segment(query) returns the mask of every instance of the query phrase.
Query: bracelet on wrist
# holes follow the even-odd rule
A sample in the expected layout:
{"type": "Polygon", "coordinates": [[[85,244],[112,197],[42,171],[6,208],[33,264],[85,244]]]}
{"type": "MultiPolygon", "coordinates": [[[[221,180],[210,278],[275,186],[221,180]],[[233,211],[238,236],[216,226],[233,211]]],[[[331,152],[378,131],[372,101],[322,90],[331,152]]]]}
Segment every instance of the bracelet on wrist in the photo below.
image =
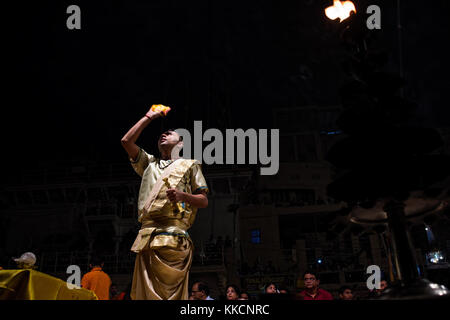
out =
{"type": "Polygon", "coordinates": [[[145,117],[146,117],[151,120],[152,120],[152,118],[149,114],[149,113],[148,111],[145,115],[145,117]]]}

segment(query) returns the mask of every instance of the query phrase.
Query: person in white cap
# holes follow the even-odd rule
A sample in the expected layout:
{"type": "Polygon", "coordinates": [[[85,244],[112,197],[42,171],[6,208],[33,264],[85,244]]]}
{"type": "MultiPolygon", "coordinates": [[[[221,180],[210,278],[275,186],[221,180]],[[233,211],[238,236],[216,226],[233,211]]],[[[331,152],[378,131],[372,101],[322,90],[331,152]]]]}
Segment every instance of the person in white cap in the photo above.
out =
{"type": "Polygon", "coordinates": [[[19,258],[15,258],[13,259],[17,264],[18,268],[23,269],[35,269],[36,257],[32,252],[25,252],[27,253],[23,253],[19,258]]]}

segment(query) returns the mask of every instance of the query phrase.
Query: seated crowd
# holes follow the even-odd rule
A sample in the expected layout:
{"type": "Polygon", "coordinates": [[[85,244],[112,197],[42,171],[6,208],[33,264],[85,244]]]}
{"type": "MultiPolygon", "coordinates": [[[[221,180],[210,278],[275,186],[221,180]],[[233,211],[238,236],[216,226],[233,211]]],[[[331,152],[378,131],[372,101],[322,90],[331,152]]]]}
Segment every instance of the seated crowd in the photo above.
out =
{"type": "MultiPolygon", "coordinates": [[[[202,281],[195,281],[190,288],[189,300],[220,300],[224,301],[235,300],[335,300],[351,300],[376,298],[382,295],[388,286],[388,282],[383,278],[380,282],[380,288],[372,290],[357,297],[350,286],[342,286],[335,297],[328,291],[320,287],[319,273],[308,269],[303,275],[303,280],[304,288],[299,292],[289,292],[286,288],[280,287],[275,283],[271,282],[264,285],[259,293],[250,295],[249,291],[243,290],[234,284],[230,284],[225,287],[225,291],[217,297],[211,297],[209,288],[206,282],[202,281]]],[[[91,260],[90,267],[91,271],[85,274],[81,280],[81,286],[94,292],[100,300],[130,300],[131,281],[124,291],[120,291],[115,283],[112,283],[111,279],[108,274],[103,271],[104,262],[99,258],[94,256],[91,260]]],[[[19,258],[14,259],[19,268],[34,268],[36,258],[33,253],[29,252],[24,254],[19,258]]]]}
{"type": "Polygon", "coordinates": [[[197,281],[193,283],[190,295],[189,300],[264,300],[348,300],[354,300],[368,298],[374,298],[381,295],[388,285],[386,280],[380,281],[380,289],[376,289],[368,292],[368,294],[362,297],[357,297],[350,286],[342,286],[339,290],[336,298],[329,292],[319,287],[320,282],[319,275],[313,271],[306,271],[303,276],[304,284],[304,288],[301,292],[291,293],[286,289],[279,287],[274,283],[268,283],[263,287],[261,292],[255,296],[251,297],[247,291],[241,289],[237,286],[233,284],[227,285],[224,293],[215,299],[210,296],[210,291],[208,285],[202,281],[197,281]]]}

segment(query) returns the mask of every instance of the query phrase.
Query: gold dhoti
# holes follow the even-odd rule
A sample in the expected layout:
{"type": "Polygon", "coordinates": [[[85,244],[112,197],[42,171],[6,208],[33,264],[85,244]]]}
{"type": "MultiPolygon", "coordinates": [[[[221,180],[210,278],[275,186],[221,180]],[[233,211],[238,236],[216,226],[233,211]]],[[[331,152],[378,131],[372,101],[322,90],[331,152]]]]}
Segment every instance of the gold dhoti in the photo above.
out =
{"type": "Polygon", "coordinates": [[[192,263],[193,244],[187,233],[179,227],[175,226],[168,227],[143,227],[140,231],[133,246],[132,250],[137,253],[133,278],[131,297],[134,300],[187,300],[189,295],[188,290],[189,270],[192,263]]]}

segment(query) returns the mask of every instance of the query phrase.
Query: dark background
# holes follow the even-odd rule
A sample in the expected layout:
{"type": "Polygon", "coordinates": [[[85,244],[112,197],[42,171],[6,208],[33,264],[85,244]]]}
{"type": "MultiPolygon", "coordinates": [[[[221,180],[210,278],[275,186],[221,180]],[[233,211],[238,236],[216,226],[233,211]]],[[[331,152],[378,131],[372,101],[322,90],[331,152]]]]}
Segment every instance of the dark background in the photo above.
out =
{"type": "MultiPolygon", "coordinates": [[[[167,118],[155,120],[143,133],[137,144],[155,154],[157,137],[166,127],[192,129],[194,120],[202,120],[204,132],[207,128],[219,128],[223,133],[226,128],[279,128],[282,135],[292,129],[288,123],[274,123],[275,109],[297,108],[313,106],[324,107],[341,105],[339,90],[348,79],[343,71],[342,62],[349,59],[349,52],[344,49],[339,37],[339,23],[325,18],[324,8],[333,4],[331,0],[217,0],[75,1],[19,1],[2,5],[2,92],[0,189],[46,186],[30,174],[24,184],[21,175],[26,171],[44,171],[54,169],[74,173],[77,166],[122,163],[128,167],[127,178],[138,180],[128,165],[127,155],[120,144],[120,139],[146,112],[152,104],[168,105],[173,108],[167,118]],[[81,30],[67,30],[67,7],[73,3],[81,7],[81,30]]],[[[358,14],[368,16],[364,10],[373,3],[381,7],[381,30],[372,30],[375,40],[370,46],[388,52],[389,59],[384,71],[402,75],[405,80],[404,95],[418,105],[410,122],[421,127],[446,128],[450,126],[448,91],[449,24],[450,2],[446,0],[420,1],[354,0],[358,14]],[[397,27],[401,16],[401,35],[397,27]]],[[[8,226],[16,224],[20,240],[23,224],[35,230],[45,225],[64,226],[66,215],[57,214],[51,203],[37,208],[37,214],[19,199],[17,205],[24,204],[24,212],[6,206],[0,217],[0,242],[12,244],[6,235],[13,233],[8,226]],[[12,224],[8,222],[17,213],[12,224]]],[[[284,234],[282,247],[291,248],[299,232],[308,233],[318,228],[327,230],[329,221],[314,214],[280,217],[280,228],[284,234]]],[[[4,266],[11,262],[11,256],[19,254],[28,239],[24,235],[22,247],[14,242],[17,252],[4,252],[4,266]]],[[[233,210],[223,206],[217,210],[224,213],[224,221],[233,221],[233,210]]],[[[285,152],[279,162],[293,162],[293,153],[285,152]]],[[[105,239],[105,246],[114,246],[106,234],[98,233],[98,239],[105,239]]],[[[137,231],[130,230],[124,237],[132,243],[137,231]]],[[[271,177],[289,183],[288,175],[271,177]]],[[[232,176],[234,166],[224,166],[232,176]]],[[[50,237],[50,242],[58,244],[64,242],[50,237]]],[[[301,190],[300,194],[308,198],[309,193],[301,190]]],[[[85,241],[86,233],[82,232],[78,235],[85,241]]],[[[215,185],[218,190],[220,179],[216,178],[215,185]]],[[[310,128],[294,128],[300,132],[310,128]]],[[[228,189],[228,180],[221,181],[228,189]]],[[[130,244],[123,246],[128,253],[130,244]]]]}
{"type": "MultiPolygon", "coordinates": [[[[156,137],[163,127],[191,127],[194,120],[203,120],[203,128],[271,128],[271,109],[280,107],[339,104],[338,89],[343,79],[340,62],[344,54],[336,32],[337,23],[327,20],[322,11],[333,1],[205,1],[55,1],[21,2],[6,6],[2,20],[6,27],[2,48],[4,54],[3,111],[1,133],[3,144],[2,170],[9,175],[30,166],[42,167],[75,159],[89,159],[95,161],[126,161],[126,156],[119,143],[120,138],[147,110],[151,104],[161,103],[174,108],[169,117],[144,132],[141,144],[150,149],[155,147],[156,137]],[[81,7],[81,30],[68,30],[66,26],[66,9],[72,3],[81,7]]],[[[419,103],[418,120],[429,126],[444,126],[450,123],[447,93],[449,81],[446,70],[448,55],[448,1],[429,2],[402,1],[402,58],[408,96],[419,103]]],[[[399,73],[399,46],[396,25],[396,1],[356,1],[356,6],[364,9],[370,4],[380,4],[382,15],[382,29],[378,32],[379,46],[388,50],[391,56],[388,69],[399,73]]]]}

